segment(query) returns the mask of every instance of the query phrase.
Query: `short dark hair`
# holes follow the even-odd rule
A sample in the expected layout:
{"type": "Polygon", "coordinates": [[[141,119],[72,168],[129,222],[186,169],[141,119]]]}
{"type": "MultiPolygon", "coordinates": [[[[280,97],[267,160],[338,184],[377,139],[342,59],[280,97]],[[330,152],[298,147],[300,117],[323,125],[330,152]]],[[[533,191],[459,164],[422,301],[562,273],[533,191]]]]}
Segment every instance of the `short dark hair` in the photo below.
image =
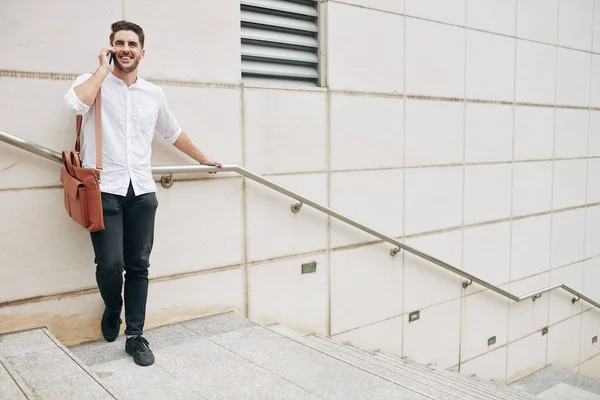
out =
{"type": "Polygon", "coordinates": [[[143,29],[138,25],[134,23],[124,20],[114,22],[111,26],[110,44],[113,45],[114,38],[116,33],[120,31],[126,30],[132,31],[138,35],[141,48],[144,48],[145,35],[143,29]]]}

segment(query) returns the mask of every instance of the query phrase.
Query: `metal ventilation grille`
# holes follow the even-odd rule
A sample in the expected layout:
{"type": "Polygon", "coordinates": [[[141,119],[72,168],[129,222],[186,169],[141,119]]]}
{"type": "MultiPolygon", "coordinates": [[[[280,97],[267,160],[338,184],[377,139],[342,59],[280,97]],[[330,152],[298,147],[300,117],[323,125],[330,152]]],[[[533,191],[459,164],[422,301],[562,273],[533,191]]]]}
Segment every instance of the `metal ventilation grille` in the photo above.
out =
{"type": "Polygon", "coordinates": [[[241,0],[241,52],[242,78],[244,82],[279,83],[313,86],[318,86],[319,81],[318,66],[318,35],[317,20],[318,16],[316,0],[241,0]]]}

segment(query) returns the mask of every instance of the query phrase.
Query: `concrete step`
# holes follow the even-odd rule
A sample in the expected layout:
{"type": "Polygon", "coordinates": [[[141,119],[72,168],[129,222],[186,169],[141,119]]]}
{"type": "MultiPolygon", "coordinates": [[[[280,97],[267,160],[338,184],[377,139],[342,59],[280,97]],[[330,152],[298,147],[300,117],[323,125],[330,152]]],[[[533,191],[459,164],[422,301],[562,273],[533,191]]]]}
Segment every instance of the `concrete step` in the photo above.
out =
{"type": "Polygon", "coordinates": [[[14,372],[9,372],[4,362],[0,360],[0,399],[8,399],[23,400],[27,400],[27,396],[25,395],[26,385],[17,383],[13,376],[14,372]]]}
{"type": "Polygon", "coordinates": [[[418,364],[405,359],[401,359],[384,353],[379,352],[371,353],[355,347],[351,345],[343,345],[325,338],[310,334],[309,338],[336,346],[342,350],[358,352],[369,356],[373,356],[380,360],[391,364],[395,366],[408,369],[416,373],[425,374],[437,380],[443,384],[452,384],[464,389],[473,390],[478,393],[491,395],[497,398],[515,400],[520,399],[527,400],[532,398],[526,394],[521,393],[505,386],[500,385],[474,377],[465,376],[458,373],[448,371],[440,368],[418,364]]]}
{"type": "Polygon", "coordinates": [[[114,400],[115,396],[102,386],[94,374],[88,369],[45,328],[41,328],[28,331],[0,335],[0,356],[5,371],[3,383],[1,393],[12,391],[14,397],[0,397],[4,399],[21,398],[46,400],[67,399],[114,400]],[[10,374],[10,381],[5,377],[10,374]]]}
{"type": "Polygon", "coordinates": [[[472,400],[486,399],[472,394],[467,391],[462,391],[452,387],[436,385],[434,381],[430,380],[427,376],[418,375],[375,359],[373,355],[367,356],[357,353],[335,348],[328,344],[319,342],[278,325],[269,326],[269,329],[290,339],[319,351],[330,356],[348,363],[356,367],[364,370],[424,395],[438,399],[449,399],[453,400],[457,399],[472,400]]]}
{"type": "Polygon", "coordinates": [[[462,399],[468,398],[513,400],[518,399],[531,399],[531,397],[517,392],[511,389],[506,390],[501,386],[490,383],[474,385],[472,381],[464,384],[459,374],[441,371],[411,363],[400,359],[390,359],[377,353],[371,353],[351,346],[343,345],[315,335],[303,336],[280,326],[273,326],[269,328],[276,330],[289,337],[302,341],[311,346],[327,346],[324,351],[334,356],[345,355],[356,357],[385,369],[390,370],[429,386],[452,394],[462,399]]]}
{"type": "Polygon", "coordinates": [[[258,326],[245,319],[230,313],[150,330],[145,334],[155,355],[156,361],[154,365],[142,368],[134,364],[130,356],[125,353],[124,348],[125,338],[120,338],[114,343],[99,342],[87,343],[70,349],[87,363],[107,387],[120,399],[134,400],[139,399],[275,399],[319,399],[311,393],[217,344],[209,339],[234,331],[258,326]]]}
{"type": "Polygon", "coordinates": [[[493,393],[497,396],[501,396],[507,400],[527,400],[532,398],[528,395],[499,384],[495,383],[473,375],[469,376],[455,371],[450,371],[433,366],[425,366],[411,361],[407,359],[403,359],[384,353],[377,353],[377,357],[384,359],[394,364],[402,363],[408,367],[422,371],[426,373],[430,373],[442,379],[452,380],[458,384],[488,393],[493,393]]]}
{"type": "Polygon", "coordinates": [[[540,398],[546,398],[550,399],[564,394],[570,392],[568,398],[573,399],[585,398],[593,399],[595,398],[590,396],[600,396],[600,381],[594,379],[568,370],[560,370],[553,367],[549,366],[509,385],[513,388],[536,396],[540,398]]]}
{"type": "Polygon", "coordinates": [[[269,371],[323,399],[426,399],[435,399],[435,397],[427,396],[398,385],[391,381],[372,374],[345,362],[286,338],[263,327],[256,326],[209,338],[214,342],[243,358],[269,371]]]}
{"type": "Polygon", "coordinates": [[[566,399],[571,400],[600,400],[600,396],[596,394],[572,386],[564,383],[559,383],[551,388],[535,396],[540,399],[547,400],[562,400],[566,399]]]}

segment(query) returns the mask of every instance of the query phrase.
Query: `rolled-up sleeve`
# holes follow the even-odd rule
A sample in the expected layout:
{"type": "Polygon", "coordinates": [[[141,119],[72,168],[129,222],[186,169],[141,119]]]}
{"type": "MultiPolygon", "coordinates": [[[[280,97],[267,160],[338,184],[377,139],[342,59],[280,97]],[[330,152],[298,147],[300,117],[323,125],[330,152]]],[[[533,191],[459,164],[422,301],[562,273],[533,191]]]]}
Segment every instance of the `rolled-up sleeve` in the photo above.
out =
{"type": "Polygon", "coordinates": [[[157,133],[170,143],[173,144],[177,140],[180,135],[182,131],[175,117],[171,112],[168,107],[167,100],[161,88],[160,93],[160,104],[155,129],[157,133]]]}
{"type": "Polygon", "coordinates": [[[92,75],[91,73],[87,73],[79,76],[74,82],[71,86],[69,90],[64,97],[65,103],[68,109],[77,114],[80,115],[86,114],[91,107],[80,101],[75,92],[74,89],[76,87],[87,81],[92,75]]]}

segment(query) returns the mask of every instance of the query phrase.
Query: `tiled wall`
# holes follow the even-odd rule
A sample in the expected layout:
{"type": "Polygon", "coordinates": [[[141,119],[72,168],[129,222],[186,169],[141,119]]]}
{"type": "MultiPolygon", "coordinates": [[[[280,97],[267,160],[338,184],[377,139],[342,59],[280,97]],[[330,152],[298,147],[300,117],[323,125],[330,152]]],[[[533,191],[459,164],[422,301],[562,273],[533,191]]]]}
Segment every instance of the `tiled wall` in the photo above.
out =
{"type": "MultiPolygon", "coordinates": [[[[0,129],[59,150],[72,144],[73,117],[62,106],[62,97],[75,75],[95,68],[97,51],[106,44],[110,22],[125,17],[146,27],[148,52],[141,72],[162,86],[181,125],[202,149],[226,163],[241,165],[517,295],[556,283],[565,283],[600,301],[600,54],[600,0],[332,0],[320,2],[325,88],[308,89],[251,87],[240,84],[239,4],[235,1],[181,0],[176,6],[143,6],[137,0],[111,1],[100,4],[64,0],[59,8],[42,2],[32,13],[16,2],[10,3],[0,29],[0,93],[0,129]],[[97,16],[88,23],[84,18],[92,12],[97,16]]],[[[500,381],[512,381],[550,364],[598,376],[600,344],[592,344],[592,337],[600,334],[600,312],[560,291],[516,304],[474,284],[463,290],[460,278],[405,252],[391,258],[389,245],[305,206],[297,215],[289,212],[293,200],[264,187],[226,173],[211,177],[187,176],[169,189],[160,188],[155,251],[153,255],[148,326],[234,309],[263,324],[279,322],[301,332],[318,334],[500,381]],[[317,261],[317,273],[300,275],[301,263],[317,261]],[[408,313],[419,310],[420,320],[408,323],[408,313]]],[[[0,331],[46,324],[68,343],[99,336],[96,321],[103,309],[95,287],[90,239],[64,215],[57,166],[0,143],[0,331]]],[[[154,164],[177,164],[190,162],[164,143],[155,143],[154,164]]]]}

